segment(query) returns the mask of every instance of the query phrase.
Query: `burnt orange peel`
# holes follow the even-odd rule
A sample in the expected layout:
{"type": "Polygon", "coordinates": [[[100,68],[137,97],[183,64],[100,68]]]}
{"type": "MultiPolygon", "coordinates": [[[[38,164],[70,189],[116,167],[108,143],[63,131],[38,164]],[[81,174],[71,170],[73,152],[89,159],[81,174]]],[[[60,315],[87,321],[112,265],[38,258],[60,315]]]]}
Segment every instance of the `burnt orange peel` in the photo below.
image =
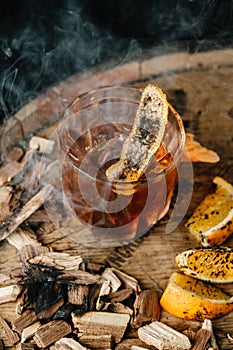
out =
{"type": "Polygon", "coordinates": [[[128,137],[125,139],[119,161],[108,168],[106,172],[106,175],[110,181],[127,182],[135,182],[140,178],[148,166],[154,155],[159,148],[161,144],[164,134],[168,116],[168,104],[166,96],[159,87],[149,83],[145,88],[143,92],[132,129],[128,137]]]}

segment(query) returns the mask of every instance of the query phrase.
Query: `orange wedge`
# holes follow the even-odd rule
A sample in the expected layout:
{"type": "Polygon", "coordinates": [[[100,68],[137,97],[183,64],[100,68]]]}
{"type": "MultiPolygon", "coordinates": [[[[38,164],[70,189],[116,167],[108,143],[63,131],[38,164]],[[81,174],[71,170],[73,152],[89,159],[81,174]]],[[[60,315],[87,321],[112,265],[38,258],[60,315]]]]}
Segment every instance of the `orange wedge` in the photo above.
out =
{"type": "Polygon", "coordinates": [[[188,250],[181,253],[176,256],[175,260],[180,270],[187,275],[203,280],[214,283],[233,283],[233,249],[225,247],[210,247],[204,248],[197,248],[188,250]]]}
{"type": "Polygon", "coordinates": [[[203,246],[207,246],[220,245],[232,234],[233,230],[233,186],[222,178],[220,177],[215,177],[212,182],[217,185],[216,191],[212,194],[207,195],[204,199],[199,205],[196,209],[193,214],[185,225],[192,234],[200,241],[201,241],[203,246]]]}
{"type": "Polygon", "coordinates": [[[218,288],[212,285],[189,276],[184,275],[180,273],[173,273],[163,294],[160,301],[162,308],[171,314],[182,319],[202,321],[206,318],[211,319],[217,318],[226,314],[233,310],[233,297],[231,297],[218,288]]]}

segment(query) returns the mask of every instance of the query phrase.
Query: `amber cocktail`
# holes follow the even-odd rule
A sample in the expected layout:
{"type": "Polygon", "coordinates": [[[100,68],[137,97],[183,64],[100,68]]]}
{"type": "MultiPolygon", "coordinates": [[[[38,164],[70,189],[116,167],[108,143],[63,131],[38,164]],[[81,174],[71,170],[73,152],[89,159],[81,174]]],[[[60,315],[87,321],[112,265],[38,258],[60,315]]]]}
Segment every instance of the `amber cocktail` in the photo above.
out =
{"type": "Polygon", "coordinates": [[[141,89],[130,87],[115,86],[103,88],[86,94],[77,98],[66,110],[58,130],[61,149],[62,184],[65,198],[73,213],[86,228],[87,242],[83,241],[84,245],[89,243],[89,234],[93,235],[91,245],[102,246],[115,246],[127,243],[143,235],[160,219],[167,213],[177,178],[177,168],[183,151],[185,136],[182,121],[177,112],[169,105],[168,121],[166,125],[164,137],[158,150],[144,173],[136,182],[110,181],[106,175],[106,170],[119,159],[124,141],[132,127],[141,96],[141,89]]]}

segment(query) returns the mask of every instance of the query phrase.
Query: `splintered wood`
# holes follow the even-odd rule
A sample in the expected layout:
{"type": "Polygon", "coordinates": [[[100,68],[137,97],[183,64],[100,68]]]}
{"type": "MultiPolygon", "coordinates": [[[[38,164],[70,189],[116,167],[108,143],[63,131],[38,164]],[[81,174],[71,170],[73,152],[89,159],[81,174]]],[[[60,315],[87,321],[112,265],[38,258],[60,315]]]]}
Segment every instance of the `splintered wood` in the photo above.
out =
{"type": "Polygon", "coordinates": [[[119,161],[107,169],[106,174],[110,181],[119,181],[130,182],[137,181],[142,175],[148,166],[159,147],[162,141],[164,134],[168,116],[168,104],[166,96],[159,87],[151,84],[148,84],[143,92],[132,129],[129,135],[123,144],[123,146],[119,161]]]}

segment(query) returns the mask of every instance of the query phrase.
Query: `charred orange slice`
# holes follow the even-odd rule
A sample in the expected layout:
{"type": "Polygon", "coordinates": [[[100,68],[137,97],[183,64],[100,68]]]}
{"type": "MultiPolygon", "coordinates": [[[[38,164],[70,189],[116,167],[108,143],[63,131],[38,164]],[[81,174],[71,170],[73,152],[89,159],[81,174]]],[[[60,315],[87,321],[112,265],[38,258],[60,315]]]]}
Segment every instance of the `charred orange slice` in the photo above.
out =
{"type": "Polygon", "coordinates": [[[222,316],[233,310],[233,297],[231,297],[218,288],[213,285],[183,274],[175,272],[173,273],[163,294],[160,300],[161,307],[174,316],[184,319],[191,320],[204,321],[204,319],[214,319],[222,316]]]}
{"type": "Polygon", "coordinates": [[[110,181],[127,182],[133,182],[138,180],[142,175],[161,144],[164,134],[168,116],[168,104],[166,96],[160,88],[152,84],[148,84],[143,91],[132,129],[128,137],[125,139],[119,161],[111,166],[106,171],[106,175],[110,181]]]}
{"type": "Polygon", "coordinates": [[[200,241],[201,241],[203,246],[207,246],[220,245],[232,234],[233,230],[233,186],[222,178],[220,177],[215,177],[212,182],[217,185],[215,192],[206,196],[196,209],[185,225],[192,234],[200,241]]]}
{"type": "Polygon", "coordinates": [[[217,283],[233,283],[233,249],[225,247],[209,247],[207,248],[197,248],[188,250],[181,253],[176,256],[175,259],[179,269],[188,276],[192,276],[196,278],[210,282],[217,283]]]}

